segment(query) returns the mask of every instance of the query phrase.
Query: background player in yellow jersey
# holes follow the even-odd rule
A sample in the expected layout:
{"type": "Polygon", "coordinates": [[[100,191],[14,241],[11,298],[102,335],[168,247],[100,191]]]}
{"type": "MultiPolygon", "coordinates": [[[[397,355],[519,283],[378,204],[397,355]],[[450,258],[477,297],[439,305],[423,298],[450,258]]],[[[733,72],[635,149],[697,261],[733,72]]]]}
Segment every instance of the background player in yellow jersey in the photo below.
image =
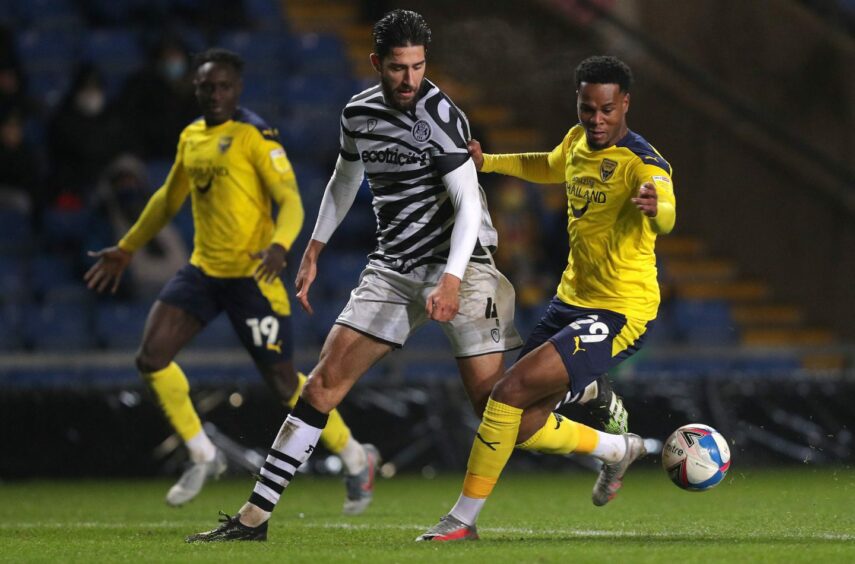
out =
{"type": "MultiPolygon", "coordinates": [[[[557,402],[579,397],[587,386],[641,347],[651,321],[656,317],[660,297],[654,251],[656,235],[670,232],[675,222],[675,202],[670,165],[644,138],[628,129],[626,115],[629,109],[632,75],[628,66],[615,57],[597,56],[584,60],[576,69],[578,123],[551,152],[484,156],[477,141],[469,144],[477,168],[484,172],[497,172],[539,183],[564,183],[568,200],[568,229],[571,252],[555,297],[525,345],[520,359],[511,367],[493,389],[471,451],[462,494],[449,514],[417,540],[457,540],[477,538],[475,521],[515,446],[524,449],[542,440],[536,422],[546,421],[557,402]]],[[[625,472],[632,462],[646,453],[642,438],[632,434],[614,435],[602,433],[568,420],[561,421],[576,438],[571,452],[591,454],[604,462],[593,491],[593,504],[604,505],[615,495],[625,472]]]]}
{"type": "MultiPolygon", "coordinates": [[[[293,369],[289,298],[280,277],[288,251],[301,229],[304,214],[294,172],[274,129],[267,126],[258,116],[238,106],[242,85],[243,60],[237,55],[222,49],[211,49],[196,57],[195,93],[203,116],[185,128],[180,136],[175,162],[163,186],[153,195],[140,217],[117,245],[89,254],[99,260],[84,276],[89,288],[100,292],[111,289],[114,293],[134,252],[148,242],[177,212],[190,194],[195,231],[191,260],[164,287],[148,316],[136,363],[143,378],[153,391],[171,424],[184,441],[193,463],[166,495],[169,505],[180,505],[197,496],[207,478],[219,476],[226,468],[226,460],[206,435],[190,400],[188,381],[173,357],[213,318],[225,311],[240,339],[268,384],[286,405],[294,407],[306,378],[293,369]],[[272,217],[272,202],[280,208],[275,223],[272,217]]],[[[345,513],[361,513],[371,500],[374,470],[378,456],[374,447],[357,443],[337,412],[333,412],[320,438],[327,447],[341,456],[347,471],[345,513]]]]}

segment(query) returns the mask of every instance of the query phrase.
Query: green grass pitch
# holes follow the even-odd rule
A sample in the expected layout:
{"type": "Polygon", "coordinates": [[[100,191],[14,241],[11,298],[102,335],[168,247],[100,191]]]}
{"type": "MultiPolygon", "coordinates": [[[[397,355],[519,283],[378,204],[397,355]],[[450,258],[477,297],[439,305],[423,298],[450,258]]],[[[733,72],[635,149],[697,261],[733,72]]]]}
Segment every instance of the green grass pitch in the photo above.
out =
{"type": "Polygon", "coordinates": [[[344,487],[335,479],[299,476],[274,514],[267,543],[184,544],[184,536],[216,525],[218,509],[234,512],[250,492],[251,478],[212,482],[196,501],[176,510],[162,503],[168,481],[30,482],[0,483],[0,561],[5,562],[310,562],[490,562],[605,562],[855,562],[855,473],[850,469],[809,468],[732,470],[725,483],[704,494],[683,492],[671,485],[663,472],[648,466],[629,473],[619,497],[604,508],[594,508],[589,497],[595,475],[583,470],[558,474],[510,473],[502,479],[478,522],[481,541],[448,544],[414,543],[414,538],[446,512],[456,498],[462,476],[447,473],[429,481],[413,475],[379,481],[374,503],[365,515],[347,518],[340,514],[344,487]]]}

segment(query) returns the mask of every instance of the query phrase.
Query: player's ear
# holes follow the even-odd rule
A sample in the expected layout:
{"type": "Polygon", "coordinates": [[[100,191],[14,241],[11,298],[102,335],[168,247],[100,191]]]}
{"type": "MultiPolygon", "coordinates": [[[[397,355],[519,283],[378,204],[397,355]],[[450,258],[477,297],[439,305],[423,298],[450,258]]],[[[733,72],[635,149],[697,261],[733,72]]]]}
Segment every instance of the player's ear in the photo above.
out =
{"type": "Polygon", "coordinates": [[[370,61],[374,69],[379,73],[380,73],[382,69],[380,57],[375,53],[370,53],[370,61]]]}
{"type": "Polygon", "coordinates": [[[624,106],[624,114],[628,113],[630,105],[630,93],[626,92],[624,96],[623,104],[624,106]]]}

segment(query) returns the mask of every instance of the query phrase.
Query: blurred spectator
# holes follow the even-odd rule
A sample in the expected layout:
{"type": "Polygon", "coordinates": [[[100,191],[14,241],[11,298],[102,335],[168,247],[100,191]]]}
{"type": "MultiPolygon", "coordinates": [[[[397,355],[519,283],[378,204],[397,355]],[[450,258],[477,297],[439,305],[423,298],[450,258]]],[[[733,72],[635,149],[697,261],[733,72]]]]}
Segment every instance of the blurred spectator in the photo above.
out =
{"type": "MultiPolygon", "coordinates": [[[[85,249],[98,249],[115,244],[129,229],[139,216],[152,193],[145,165],[140,159],[129,155],[123,155],[114,161],[101,176],[93,199],[91,222],[85,249]]],[[[120,285],[120,291],[125,297],[146,298],[153,297],[181,266],[188,261],[189,252],[177,228],[172,224],[166,224],[148,244],[135,253],[133,264],[129,267],[130,283],[120,285]]]]}
{"type": "Polygon", "coordinates": [[[34,109],[34,105],[26,93],[25,78],[14,47],[14,34],[7,28],[0,26],[0,107],[15,107],[23,109],[26,114],[34,109]]]}
{"type": "Polygon", "coordinates": [[[504,177],[493,188],[491,210],[494,224],[500,235],[499,245],[495,255],[497,266],[514,284],[519,305],[523,307],[539,305],[549,295],[544,286],[543,277],[538,267],[542,259],[541,247],[540,218],[531,210],[535,207],[529,204],[530,194],[534,192],[524,181],[510,177],[504,177]]]}
{"type": "Polygon", "coordinates": [[[183,128],[199,115],[195,98],[188,52],[181,40],[175,36],[169,35],[162,38],[151,51],[146,65],[127,79],[117,104],[122,117],[122,122],[132,137],[134,146],[145,159],[171,159],[174,155],[177,140],[183,128]]]}
{"type": "Polygon", "coordinates": [[[56,202],[62,207],[81,207],[94,186],[101,172],[113,159],[127,148],[129,143],[117,113],[107,106],[103,76],[93,64],[85,63],[78,68],[73,77],[70,88],[49,124],[48,141],[52,167],[47,193],[48,204],[56,202]]]}
{"type": "Polygon", "coordinates": [[[39,162],[34,149],[24,140],[24,118],[22,109],[15,106],[4,106],[0,103],[0,192],[4,192],[7,197],[16,192],[16,198],[24,198],[29,204],[42,201],[39,162]]]}

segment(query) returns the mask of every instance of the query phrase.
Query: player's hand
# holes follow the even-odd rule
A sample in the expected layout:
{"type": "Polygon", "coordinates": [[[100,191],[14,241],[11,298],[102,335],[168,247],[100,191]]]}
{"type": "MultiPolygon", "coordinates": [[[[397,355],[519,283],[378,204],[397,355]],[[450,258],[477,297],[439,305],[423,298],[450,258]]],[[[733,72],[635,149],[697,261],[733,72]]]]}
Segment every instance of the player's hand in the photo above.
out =
{"type": "Polygon", "coordinates": [[[313,310],[308,298],[309,290],[315,279],[317,274],[317,263],[314,259],[308,258],[304,255],[297,273],[295,283],[295,287],[297,291],[296,296],[303,309],[311,315],[313,310]]]}
{"type": "Polygon", "coordinates": [[[97,251],[88,251],[88,256],[98,259],[94,265],[85,273],[84,278],[88,289],[101,293],[109,288],[112,294],[116,293],[123,274],[132,258],[132,253],[123,250],[117,246],[113,246],[97,251]]]}
{"type": "Polygon", "coordinates": [[[458,312],[459,306],[459,289],[461,280],[452,274],[444,273],[441,278],[438,285],[431,291],[426,301],[426,312],[431,319],[441,322],[447,322],[452,320],[458,312]]]}
{"type": "Polygon", "coordinates": [[[252,259],[260,259],[261,261],[254,272],[253,277],[257,280],[269,283],[275,280],[279,275],[286,264],[286,257],[287,251],[279,243],[273,243],[264,250],[251,254],[252,259]]]}
{"type": "Polygon", "coordinates": [[[476,168],[479,172],[483,167],[484,159],[482,149],[479,141],[475,139],[471,139],[467,144],[467,148],[476,168]]]}
{"type": "Polygon", "coordinates": [[[639,189],[637,197],[631,199],[632,201],[643,214],[648,217],[656,217],[658,210],[658,198],[655,186],[652,182],[645,182],[639,189]]]}

